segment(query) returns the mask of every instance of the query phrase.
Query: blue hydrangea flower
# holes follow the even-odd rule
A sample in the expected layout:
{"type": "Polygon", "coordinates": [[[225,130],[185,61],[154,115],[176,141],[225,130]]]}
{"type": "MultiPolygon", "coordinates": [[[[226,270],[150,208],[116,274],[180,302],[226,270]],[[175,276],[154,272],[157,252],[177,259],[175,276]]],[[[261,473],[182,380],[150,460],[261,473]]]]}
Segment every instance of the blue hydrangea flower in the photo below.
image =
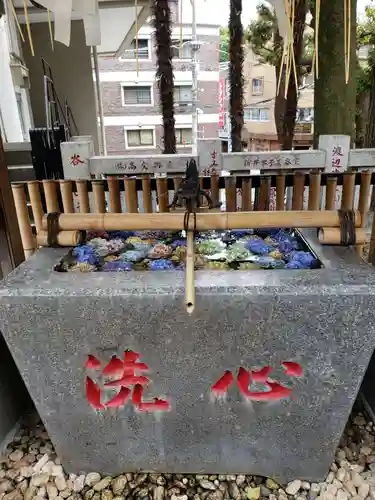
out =
{"type": "Polygon", "coordinates": [[[160,260],[155,260],[150,262],[149,266],[149,270],[167,270],[174,269],[174,265],[173,264],[170,260],[166,259],[158,259],[160,260]]]}
{"type": "Polygon", "coordinates": [[[290,261],[292,262],[288,262],[285,266],[286,269],[308,269],[308,267],[305,267],[301,262],[297,261],[290,261]]]}
{"type": "Polygon", "coordinates": [[[106,262],[103,267],[101,271],[108,272],[113,272],[132,271],[133,269],[133,264],[129,262],[113,261],[109,262],[106,262]]]}
{"type": "Polygon", "coordinates": [[[99,256],[96,253],[94,247],[93,247],[89,245],[83,245],[74,248],[72,254],[75,258],[77,263],[87,263],[94,266],[97,266],[100,262],[99,256]]]}
{"type": "Polygon", "coordinates": [[[250,230],[246,230],[239,229],[235,230],[231,230],[230,232],[231,236],[235,237],[236,239],[240,239],[252,233],[250,230]]]}
{"type": "Polygon", "coordinates": [[[136,250],[128,250],[120,255],[119,257],[119,261],[126,262],[139,262],[146,257],[147,253],[147,252],[136,250]]]}
{"type": "Polygon", "coordinates": [[[268,256],[258,256],[250,259],[251,262],[255,263],[264,268],[275,269],[277,269],[284,268],[285,264],[284,261],[268,256]]]}
{"type": "Polygon", "coordinates": [[[109,237],[109,238],[114,239],[120,239],[125,240],[129,237],[133,236],[135,232],[131,231],[110,231],[109,233],[108,231],[109,237]]]}
{"type": "Polygon", "coordinates": [[[181,240],[176,240],[171,243],[170,246],[174,249],[176,249],[178,247],[186,247],[186,244],[187,246],[186,240],[179,239],[181,240]]]}
{"type": "Polygon", "coordinates": [[[144,253],[145,258],[147,254],[152,247],[152,245],[148,243],[142,243],[134,242],[136,243],[132,243],[134,250],[144,253]]]}
{"type": "Polygon", "coordinates": [[[273,249],[274,251],[274,247],[264,242],[263,240],[259,239],[252,239],[247,241],[245,245],[246,249],[257,255],[265,255],[269,254],[273,249]]]}
{"type": "Polygon", "coordinates": [[[314,256],[309,252],[299,251],[293,251],[289,256],[289,263],[296,262],[297,262],[301,265],[300,269],[308,269],[314,267],[316,264],[316,260],[314,256]]]}

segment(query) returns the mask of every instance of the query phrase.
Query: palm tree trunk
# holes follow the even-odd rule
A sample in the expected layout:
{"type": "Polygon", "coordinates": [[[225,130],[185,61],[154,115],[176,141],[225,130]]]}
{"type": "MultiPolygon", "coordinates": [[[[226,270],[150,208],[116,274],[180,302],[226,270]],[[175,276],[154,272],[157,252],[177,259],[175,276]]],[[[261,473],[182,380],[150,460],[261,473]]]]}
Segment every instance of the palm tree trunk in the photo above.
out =
{"type": "Polygon", "coordinates": [[[171,29],[171,13],[168,0],[153,0],[153,19],[155,31],[156,42],[157,68],[156,77],[158,81],[160,99],[161,105],[164,135],[164,154],[176,154],[175,120],[174,115],[174,99],[173,88],[174,84],[173,79],[171,29]]]}
{"type": "Polygon", "coordinates": [[[243,48],[243,28],[241,19],[242,7],[242,0],[230,0],[230,16],[229,21],[230,43],[229,47],[230,57],[229,75],[230,77],[230,111],[232,148],[233,152],[238,152],[242,151],[242,130],[244,121],[243,100],[244,83],[243,72],[244,53],[243,48]]]}

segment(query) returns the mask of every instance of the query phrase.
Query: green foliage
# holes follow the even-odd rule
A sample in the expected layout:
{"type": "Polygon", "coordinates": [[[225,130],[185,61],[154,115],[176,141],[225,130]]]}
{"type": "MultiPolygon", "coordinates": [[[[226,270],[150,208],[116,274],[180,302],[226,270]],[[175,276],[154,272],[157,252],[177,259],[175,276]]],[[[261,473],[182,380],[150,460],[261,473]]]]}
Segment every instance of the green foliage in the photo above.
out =
{"type": "MultiPolygon", "coordinates": [[[[250,22],[245,32],[245,38],[254,54],[258,57],[260,63],[266,63],[275,66],[278,64],[282,55],[282,45],[275,43],[275,37],[278,33],[278,28],[276,15],[274,9],[265,4],[258,4],[256,8],[257,10],[257,18],[250,22]]],[[[304,36],[304,52],[302,56],[303,61],[312,60],[314,49],[314,34],[306,32],[304,36]]]]}
{"type": "Polygon", "coordinates": [[[220,54],[219,61],[222,62],[227,62],[229,59],[229,29],[225,27],[221,27],[220,30],[220,49],[219,56],[220,54]]]}

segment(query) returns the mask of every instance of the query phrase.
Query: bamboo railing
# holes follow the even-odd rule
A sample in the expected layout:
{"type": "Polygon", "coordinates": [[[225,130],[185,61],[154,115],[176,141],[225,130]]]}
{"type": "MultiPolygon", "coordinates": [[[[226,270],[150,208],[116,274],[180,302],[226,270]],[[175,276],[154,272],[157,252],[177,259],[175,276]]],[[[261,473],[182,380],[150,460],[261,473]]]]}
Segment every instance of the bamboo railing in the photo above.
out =
{"type": "MultiPolygon", "coordinates": [[[[338,233],[333,234],[328,230],[336,224],[325,226],[324,217],[315,212],[339,209],[357,210],[361,228],[357,229],[357,252],[361,256],[365,237],[366,216],[370,205],[371,186],[375,184],[375,177],[369,169],[360,173],[352,171],[341,175],[324,174],[319,172],[270,175],[256,176],[204,177],[200,179],[202,188],[209,191],[214,202],[218,201],[221,194],[225,199],[227,213],[259,211],[263,213],[276,210],[282,212],[291,209],[300,213],[308,209],[309,217],[316,221],[316,227],[322,227],[319,237],[322,242],[338,239],[338,233]],[[338,187],[342,188],[341,207],[337,207],[336,198],[338,187]],[[291,191],[291,204],[287,206],[286,190],[291,191]]],[[[53,212],[65,214],[117,214],[121,213],[134,214],[141,213],[150,214],[154,212],[165,213],[169,212],[168,205],[182,177],[155,178],[148,175],[134,177],[109,177],[105,180],[58,180],[35,181],[24,183],[12,183],[13,193],[25,256],[29,257],[34,251],[36,247],[46,239],[44,215],[53,212]]],[[[370,243],[370,261],[375,265],[375,224],[370,243]]],[[[62,236],[67,244],[74,244],[78,237],[75,233],[62,236]]],[[[303,227],[297,224],[291,216],[292,227],[303,227]]]]}

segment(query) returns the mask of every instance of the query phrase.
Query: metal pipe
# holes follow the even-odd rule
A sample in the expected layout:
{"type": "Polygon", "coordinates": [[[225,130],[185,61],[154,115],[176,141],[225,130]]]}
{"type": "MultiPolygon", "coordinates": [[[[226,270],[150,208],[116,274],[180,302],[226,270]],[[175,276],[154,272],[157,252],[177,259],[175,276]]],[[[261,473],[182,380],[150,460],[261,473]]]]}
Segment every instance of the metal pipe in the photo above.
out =
{"type": "Polygon", "coordinates": [[[99,144],[100,154],[106,156],[107,154],[106,140],[105,136],[104,119],[103,105],[101,89],[100,80],[100,74],[99,70],[97,49],[95,45],[92,48],[94,69],[95,75],[96,80],[95,85],[97,100],[97,107],[99,114],[100,122],[97,126],[98,132],[98,140],[99,144]],[[100,134],[99,131],[99,126],[100,128],[100,134]]]}

